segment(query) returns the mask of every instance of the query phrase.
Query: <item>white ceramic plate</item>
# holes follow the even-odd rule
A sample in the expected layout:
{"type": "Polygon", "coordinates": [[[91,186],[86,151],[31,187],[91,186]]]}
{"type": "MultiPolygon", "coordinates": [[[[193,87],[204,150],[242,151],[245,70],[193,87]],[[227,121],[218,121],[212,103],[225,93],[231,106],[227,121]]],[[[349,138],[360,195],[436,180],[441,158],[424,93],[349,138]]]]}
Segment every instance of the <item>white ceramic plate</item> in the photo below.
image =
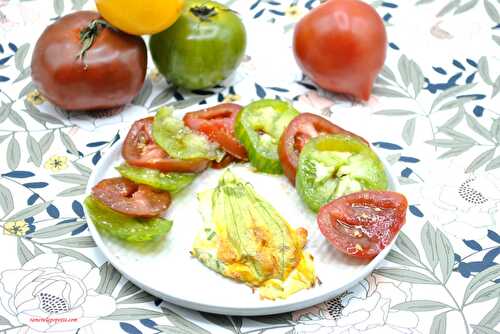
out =
{"type": "MultiPolygon", "coordinates": [[[[295,190],[284,176],[274,176],[252,172],[248,165],[229,166],[234,173],[254,186],[257,192],[269,201],[288,221],[294,227],[304,226],[309,233],[306,249],[313,255],[317,274],[322,283],[310,289],[301,291],[284,300],[260,300],[257,292],[253,293],[248,286],[223,277],[207,268],[189,254],[195,236],[202,223],[195,194],[200,191],[215,187],[223,171],[209,170],[198,176],[194,183],[175,196],[172,204],[165,217],[173,220],[174,224],[164,243],[154,249],[141,251],[127,247],[117,241],[100,235],[92,223],[88,225],[96,244],[117,270],[133,283],[150,293],[172,303],[201,311],[231,315],[261,315],[287,312],[311,306],[332,298],[348,289],[373,271],[389,252],[392,244],[370,262],[362,261],[346,256],[337,251],[326,241],[317,228],[316,217],[301,201],[295,190]]],[[[87,190],[89,195],[91,187],[104,178],[120,176],[114,168],[124,161],[121,156],[121,143],[117,143],[101,160],[90,177],[87,190]]],[[[386,165],[386,170],[390,180],[390,188],[395,190],[395,184],[386,165]]]]}

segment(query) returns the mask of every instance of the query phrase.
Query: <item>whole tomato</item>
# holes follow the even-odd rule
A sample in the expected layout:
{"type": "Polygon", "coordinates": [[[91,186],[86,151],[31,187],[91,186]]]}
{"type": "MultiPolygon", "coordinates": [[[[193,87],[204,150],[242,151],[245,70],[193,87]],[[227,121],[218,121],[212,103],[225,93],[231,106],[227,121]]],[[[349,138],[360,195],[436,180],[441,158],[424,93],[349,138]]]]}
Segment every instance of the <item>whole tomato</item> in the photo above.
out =
{"type": "Polygon", "coordinates": [[[359,0],[329,0],[314,9],[300,20],[295,29],[293,46],[296,59],[303,72],[321,87],[334,92],[350,94],[361,100],[369,100],[374,80],[385,62],[387,40],[385,28],[382,20],[373,7],[359,0]]]}
{"type": "Polygon", "coordinates": [[[42,95],[55,105],[67,110],[103,110],[119,107],[131,102],[143,86],[147,65],[147,51],[145,43],[140,37],[129,35],[111,28],[96,12],[88,11],[81,11],[66,16],[47,27],[38,40],[34,49],[31,66],[32,72],[32,78],[42,95]]]}
{"type": "Polygon", "coordinates": [[[176,86],[187,89],[200,89],[212,87],[224,80],[236,69],[243,59],[246,46],[246,33],[244,25],[237,14],[225,6],[214,1],[202,0],[192,0],[187,2],[180,17],[171,27],[160,33],[151,36],[150,43],[150,48],[153,60],[161,73],[176,86]]]}
{"type": "Polygon", "coordinates": [[[139,1],[135,0],[96,0],[96,5],[100,14],[115,27],[130,34],[137,35],[154,34],[162,31],[169,27],[176,21],[180,14],[185,0],[143,0],[139,1]]]}

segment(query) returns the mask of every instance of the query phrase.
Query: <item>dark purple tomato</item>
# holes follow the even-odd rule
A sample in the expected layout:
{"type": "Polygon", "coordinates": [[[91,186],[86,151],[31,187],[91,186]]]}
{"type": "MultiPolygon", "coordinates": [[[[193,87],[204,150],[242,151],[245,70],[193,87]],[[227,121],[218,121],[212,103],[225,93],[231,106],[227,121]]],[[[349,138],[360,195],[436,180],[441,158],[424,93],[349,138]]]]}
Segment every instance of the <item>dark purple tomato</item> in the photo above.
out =
{"type": "Polygon", "coordinates": [[[145,43],[141,37],[129,35],[110,27],[95,11],[80,11],[63,17],[45,29],[36,44],[33,54],[31,67],[33,80],[42,95],[54,104],[66,110],[105,110],[120,107],[132,101],[142,88],[146,74],[147,62],[147,51],[145,43]]]}

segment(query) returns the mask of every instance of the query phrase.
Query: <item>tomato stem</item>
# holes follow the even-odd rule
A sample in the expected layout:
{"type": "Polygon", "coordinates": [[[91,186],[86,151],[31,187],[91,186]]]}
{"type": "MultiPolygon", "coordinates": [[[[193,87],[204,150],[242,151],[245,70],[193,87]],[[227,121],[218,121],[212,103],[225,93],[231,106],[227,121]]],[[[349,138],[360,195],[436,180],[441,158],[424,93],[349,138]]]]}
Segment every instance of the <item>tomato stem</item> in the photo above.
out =
{"type": "Polygon", "coordinates": [[[82,47],[79,53],[77,54],[76,59],[81,59],[84,64],[85,70],[89,66],[84,62],[84,58],[86,53],[92,46],[96,38],[99,34],[102,29],[106,28],[113,29],[111,25],[105,21],[101,19],[97,19],[91,21],[87,26],[80,31],[80,40],[82,47]]]}
{"type": "Polygon", "coordinates": [[[202,21],[210,21],[210,18],[217,15],[217,11],[216,11],[215,7],[209,7],[206,5],[197,5],[192,7],[191,6],[190,11],[191,13],[202,21]]]}

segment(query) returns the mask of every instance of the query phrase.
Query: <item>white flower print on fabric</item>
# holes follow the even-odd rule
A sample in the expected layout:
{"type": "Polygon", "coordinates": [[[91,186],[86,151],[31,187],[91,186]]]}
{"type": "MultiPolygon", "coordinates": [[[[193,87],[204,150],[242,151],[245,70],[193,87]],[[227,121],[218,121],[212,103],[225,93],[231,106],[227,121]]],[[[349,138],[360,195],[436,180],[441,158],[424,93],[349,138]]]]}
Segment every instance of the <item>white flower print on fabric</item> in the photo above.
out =
{"type": "Polygon", "coordinates": [[[495,171],[489,172],[478,172],[469,174],[457,173],[451,167],[447,172],[436,176],[436,180],[441,180],[433,184],[427,184],[422,187],[422,198],[424,202],[423,211],[431,213],[430,219],[434,222],[438,222],[445,232],[460,239],[481,239],[485,238],[489,230],[498,230],[499,226],[498,216],[500,212],[500,173],[495,171]]]}
{"type": "Polygon", "coordinates": [[[50,332],[55,333],[73,333],[77,329],[90,325],[98,319],[112,313],[116,308],[115,300],[111,296],[99,294],[95,290],[100,282],[99,269],[85,262],[68,257],[63,257],[56,254],[42,254],[25,263],[20,269],[5,270],[0,275],[0,298],[2,305],[9,314],[17,318],[19,323],[28,326],[26,333],[50,332]],[[54,319],[65,319],[68,321],[58,321],[54,319]]]}
{"type": "Polygon", "coordinates": [[[295,330],[299,333],[330,334],[358,334],[375,333],[394,334],[399,333],[412,334],[421,333],[417,330],[418,318],[415,313],[404,311],[390,311],[390,307],[399,303],[411,300],[411,285],[407,283],[384,282],[372,275],[348,292],[334,299],[307,309],[301,310],[293,313],[293,318],[297,323],[295,330]],[[389,299],[383,296],[392,296],[389,299]]]}

